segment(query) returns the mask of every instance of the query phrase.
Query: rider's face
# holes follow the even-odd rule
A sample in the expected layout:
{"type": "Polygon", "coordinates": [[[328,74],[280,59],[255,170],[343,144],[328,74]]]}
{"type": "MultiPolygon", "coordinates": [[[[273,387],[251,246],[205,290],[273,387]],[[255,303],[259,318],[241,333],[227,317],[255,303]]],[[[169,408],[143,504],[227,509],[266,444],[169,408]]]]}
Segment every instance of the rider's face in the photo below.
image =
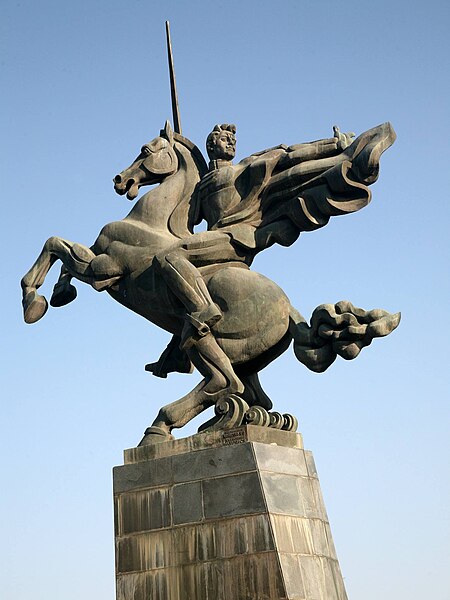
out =
{"type": "Polygon", "coordinates": [[[220,159],[231,160],[234,158],[236,150],[236,141],[235,137],[233,133],[228,131],[222,131],[212,142],[213,147],[212,149],[212,153],[215,159],[220,159]]]}

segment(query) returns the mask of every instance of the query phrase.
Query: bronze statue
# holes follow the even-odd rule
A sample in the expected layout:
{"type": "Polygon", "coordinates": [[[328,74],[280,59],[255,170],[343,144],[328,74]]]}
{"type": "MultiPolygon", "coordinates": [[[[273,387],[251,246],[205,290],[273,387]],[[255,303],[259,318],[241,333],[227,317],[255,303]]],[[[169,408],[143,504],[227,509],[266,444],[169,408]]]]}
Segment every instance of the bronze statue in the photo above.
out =
{"type": "Polygon", "coordinates": [[[345,302],[317,307],[309,325],[274,282],[249,269],[256,254],[276,243],[290,246],[302,232],[324,227],[332,216],[354,212],[367,205],[371,197],[368,186],[378,178],[380,154],[394,142],[395,134],[390,124],[379,125],[353,140],[353,134],[341,134],[337,127],[331,139],[287,147],[283,145],[257,153],[234,165],[236,127],[226,124],[215,127],[207,139],[209,169],[199,149],[167,123],[160,135],[145,145],[132,165],[114,178],[115,191],[135,200],[142,185],[160,184],[142,196],[123,220],[105,225],[91,248],[53,236],[47,240],[39,257],[22,280],[24,315],[26,323],[34,323],[46,313],[48,301],[37,293],[53,263],[58,259],[64,264],[49,304],[62,307],[77,296],[72,277],[89,284],[98,291],[105,290],[118,302],[173,334],[173,339],[158,361],[145,367],[161,378],[173,371],[188,372],[195,366],[205,378],[195,389],[181,399],[162,408],[141,443],[147,444],[171,438],[171,429],[181,427],[207,407],[215,405],[217,415],[205,428],[227,427],[244,421],[287,429],[295,428],[295,418],[270,412],[272,403],[260,386],[257,373],[287,349],[293,339],[296,357],[313,371],[324,371],[339,355],[346,359],[354,358],[376,337],[387,335],[398,325],[400,317],[381,310],[365,311],[345,302]],[[204,219],[209,230],[193,234],[193,227],[204,219]]]}
{"type": "Polygon", "coordinates": [[[317,306],[308,325],[276,283],[249,269],[255,256],[275,243],[290,247],[303,231],[311,231],[326,225],[331,217],[355,212],[368,204],[372,196],[368,188],[378,177],[380,155],[396,140],[394,130],[388,122],[355,137],[353,133],[343,134],[334,126],[332,138],[291,146],[280,145],[251,155],[234,166],[236,126],[229,124],[216,125],[207,138],[208,167],[199,149],[181,133],[169,28],[166,24],[174,129],[167,123],[159,136],[143,146],[134,163],[113,179],[116,192],[134,200],[142,186],[160,184],[142,196],[123,220],[105,225],[91,248],[53,236],[47,240],[39,257],[21,281],[25,322],[33,323],[43,317],[48,307],[46,299],[37,293],[53,263],[59,259],[63,265],[49,304],[58,308],[74,300],[77,294],[71,278],[90,284],[96,291],[106,291],[117,301],[174,335],[158,361],[145,367],[156,376],[165,377],[171,372],[191,372],[194,365],[205,379],[186,396],[160,409],[154,423],[146,431],[141,445],[171,439],[171,429],[180,427],[207,408],[215,404],[216,416],[199,429],[220,429],[248,423],[295,431],[297,423],[295,417],[271,411],[272,403],[259,384],[258,372],[285,351],[293,340],[296,358],[310,369],[322,373],[338,356],[351,360],[376,337],[385,336],[397,327],[401,316],[378,309],[366,312],[347,302],[317,306]],[[208,230],[194,234],[194,226],[205,219],[208,230]]]}

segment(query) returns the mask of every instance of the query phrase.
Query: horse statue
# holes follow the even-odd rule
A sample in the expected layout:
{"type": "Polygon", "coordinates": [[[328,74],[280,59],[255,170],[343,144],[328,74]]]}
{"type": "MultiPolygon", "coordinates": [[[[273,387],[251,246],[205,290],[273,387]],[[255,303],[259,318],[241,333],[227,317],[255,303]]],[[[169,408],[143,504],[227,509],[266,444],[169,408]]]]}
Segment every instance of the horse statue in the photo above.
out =
{"type": "Polygon", "coordinates": [[[296,428],[296,418],[271,411],[272,403],[261,387],[257,373],[283,353],[293,341],[296,357],[310,369],[319,373],[329,367],[338,355],[348,360],[353,358],[376,337],[385,336],[397,327],[401,316],[378,309],[366,312],[347,302],[321,305],[314,311],[309,325],[274,282],[250,269],[251,262],[258,251],[276,243],[292,244],[302,230],[311,230],[324,225],[332,215],[353,212],[371,200],[366,187],[377,178],[379,156],[396,138],[389,124],[370,130],[330,158],[310,157],[311,148],[283,147],[256,155],[251,167],[260,179],[253,201],[243,199],[242,206],[217,225],[209,223],[209,232],[194,233],[193,227],[198,217],[197,199],[199,186],[207,174],[208,167],[199,149],[167,124],[158,137],[143,146],[136,161],[114,178],[115,191],[134,201],[142,186],[158,184],[142,196],[123,220],[105,225],[91,247],[54,236],[47,240],[39,256],[22,280],[24,320],[31,324],[43,317],[48,308],[47,300],[37,292],[53,264],[59,259],[63,264],[49,304],[55,307],[66,305],[77,297],[72,278],[91,285],[96,291],[106,291],[114,300],[172,334],[173,338],[157,363],[147,365],[146,369],[163,378],[171,371],[191,372],[194,365],[204,378],[187,396],[161,408],[152,425],[147,428],[141,445],[172,439],[171,431],[184,425],[207,408],[216,405],[216,416],[203,426],[203,430],[226,428],[246,422],[291,430],[296,428]],[[214,229],[220,239],[234,239],[232,229],[235,223],[242,229],[242,223],[248,223],[264,242],[251,248],[241,241],[242,259],[221,261],[219,257],[196,264],[205,292],[220,309],[222,317],[214,326],[186,331],[187,308],[162,274],[161,257],[185,246],[185,241],[207,254],[214,229]]]}

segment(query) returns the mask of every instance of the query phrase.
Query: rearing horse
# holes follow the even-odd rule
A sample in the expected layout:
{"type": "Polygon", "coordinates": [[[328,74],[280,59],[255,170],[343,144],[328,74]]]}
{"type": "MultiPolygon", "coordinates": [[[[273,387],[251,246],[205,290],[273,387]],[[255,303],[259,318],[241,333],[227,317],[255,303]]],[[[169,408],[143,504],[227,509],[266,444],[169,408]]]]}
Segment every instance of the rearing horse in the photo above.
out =
{"type": "MultiPolygon", "coordinates": [[[[155,255],[191,233],[189,226],[190,199],[198,182],[207,168],[200,151],[190,141],[175,133],[167,125],[159,136],[144,146],[133,165],[133,170],[140,169],[139,182],[127,177],[127,170],[114,178],[116,191],[127,194],[128,199],[135,199],[140,186],[161,183],[146,193],[123,220],[106,225],[91,248],[53,236],[47,240],[40,255],[22,280],[24,318],[27,323],[33,323],[43,317],[48,307],[46,299],[37,293],[51,267],[57,259],[62,261],[63,269],[51,300],[52,306],[62,306],[75,298],[76,292],[70,281],[72,277],[90,285],[98,291],[106,290],[118,302],[173,334],[180,336],[184,323],[185,309],[163,282],[152,262],[155,255]]],[[[174,427],[181,427],[198,413],[215,403],[219,397],[232,393],[242,393],[249,403],[258,403],[270,409],[270,401],[260,388],[256,373],[241,368],[241,379],[237,376],[231,364],[246,363],[270,351],[282,342],[275,355],[285,350],[291,338],[287,333],[289,325],[290,303],[280,288],[263,276],[245,269],[225,267],[209,276],[209,285],[215,301],[226,308],[223,319],[215,334],[217,342],[213,347],[205,339],[185,350],[189,358],[205,378],[195,390],[170,407],[161,410],[156,424],[168,433],[174,427]],[[236,331],[232,324],[240,321],[257,294],[272,298],[281,319],[274,318],[267,306],[252,313],[254,323],[245,322],[247,331],[236,331]],[[239,289],[248,290],[245,299],[239,289]],[[251,352],[243,350],[246,346],[251,352]]]]}
{"type": "Polygon", "coordinates": [[[40,255],[22,280],[24,318],[27,323],[33,323],[43,317],[48,307],[46,299],[37,293],[51,267],[58,258],[64,264],[50,302],[52,306],[62,306],[77,297],[71,278],[90,284],[97,291],[105,290],[118,302],[175,335],[166,352],[178,363],[175,370],[189,371],[193,364],[205,378],[194,390],[179,400],[163,407],[144,438],[144,444],[167,439],[172,429],[181,427],[198,414],[222,399],[236,394],[248,403],[270,409],[272,404],[260,385],[257,373],[285,350],[293,339],[296,357],[313,371],[324,371],[339,354],[347,359],[353,358],[376,337],[389,334],[397,325],[400,317],[379,310],[367,312],[344,303],[319,307],[314,313],[311,328],[291,305],[283,291],[273,282],[240,263],[206,267],[200,270],[213,300],[222,309],[223,317],[211,333],[190,341],[182,351],[177,347],[185,321],[186,309],[165,283],[154,260],[155,256],[192,234],[191,198],[198,183],[207,170],[202,154],[192,142],[171,130],[167,122],[160,135],[144,146],[133,164],[114,179],[116,191],[133,200],[142,185],[160,184],[143,195],[123,220],[106,224],[91,248],[53,236],[47,240],[40,255]]]}
{"type": "MultiPolygon", "coordinates": [[[[123,220],[105,225],[91,248],[56,237],[49,238],[37,260],[22,280],[24,315],[26,323],[33,323],[42,318],[48,307],[46,299],[35,291],[42,285],[49,270],[57,258],[63,262],[63,271],[51,301],[52,306],[61,306],[74,297],[74,292],[70,290],[68,281],[72,277],[89,284],[98,291],[106,290],[118,292],[117,282],[127,277],[136,278],[150,266],[154,255],[190,233],[188,227],[189,200],[201,176],[206,170],[206,165],[200,152],[189,140],[171,132],[169,123],[156,139],[142,146],[141,152],[134,164],[138,163],[142,174],[139,184],[128,178],[126,187],[121,188],[120,174],[115,179],[115,189],[120,193],[126,193],[129,199],[135,199],[140,186],[161,183],[158,187],[145,194],[123,220]]],[[[122,303],[128,305],[127,299],[123,296],[122,303]]],[[[148,317],[147,306],[143,315],[148,317]]]]}

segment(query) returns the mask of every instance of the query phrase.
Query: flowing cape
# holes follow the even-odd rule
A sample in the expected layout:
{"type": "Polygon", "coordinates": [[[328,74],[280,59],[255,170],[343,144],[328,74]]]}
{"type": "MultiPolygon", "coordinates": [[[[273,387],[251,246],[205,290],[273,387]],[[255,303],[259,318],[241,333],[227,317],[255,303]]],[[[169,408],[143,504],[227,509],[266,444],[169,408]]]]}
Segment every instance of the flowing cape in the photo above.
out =
{"type": "Polygon", "coordinates": [[[223,216],[211,229],[227,231],[236,243],[257,252],[275,243],[287,246],[291,245],[303,231],[311,231],[327,225],[330,217],[351,213],[361,209],[371,201],[371,193],[368,187],[377,180],[379,172],[379,160],[381,155],[397,138],[390,123],[385,123],[361,134],[344,150],[335,156],[324,158],[312,158],[284,170],[279,170],[280,151],[270,151],[255,158],[255,165],[260,165],[261,175],[258,182],[240,203],[223,216]]]}

